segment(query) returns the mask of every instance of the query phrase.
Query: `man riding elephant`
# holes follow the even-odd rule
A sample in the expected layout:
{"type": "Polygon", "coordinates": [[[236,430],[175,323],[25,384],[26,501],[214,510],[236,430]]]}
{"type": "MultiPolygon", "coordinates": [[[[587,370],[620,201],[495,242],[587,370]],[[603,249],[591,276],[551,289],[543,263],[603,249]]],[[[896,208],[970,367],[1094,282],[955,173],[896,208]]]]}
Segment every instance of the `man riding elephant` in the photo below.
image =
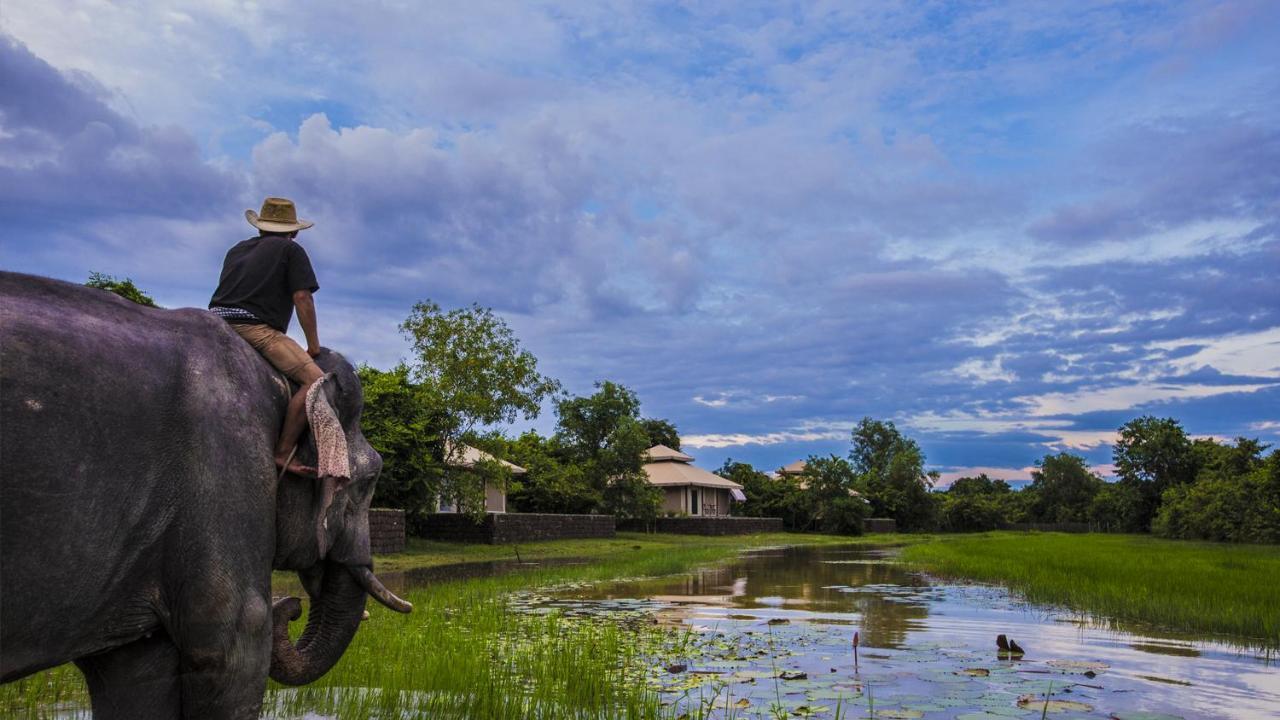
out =
{"type": "Polygon", "coordinates": [[[314,226],[310,221],[298,220],[294,203],[286,198],[269,197],[264,200],[260,215],[246,209],[245,216],[249,223],[260,231],[259,235],[236,244],[226,254],[218,285],[209,303],[209,309],[221,317],[273,365],[300,386],[291,399],[274,452],[276,467],[298,475],[313,477],[316,470],[293,459],[297,443],[305,426],[305,398],[313,383],[323,375],[313,359],[320,351],[313,294],[319,289],[307,252],[295,241],[298,231],[314,226]],[[308,345],[306,351],[285,334],[295,308],[308,345]]]}
{"type": "Polygon", "coordinates": [[[141,306],[104,291],[46,278],[0,271],[0,512],[0,684],[73,661],[85,675],[96,720],[249,720],[258,718],[268,675],[283,684],[309,684],[337,663],[359,627],[368,596],[401,613],[412,607],[386,589],[373,573],[367,514],[382,461],[361,433],[362,390],[355,369],[340,355],[319,347],[312,359],[323,375],[304,396],[304,412],[313,432],[297,451],[303,463],[316,467],[319,481],[278,474],[275,462],[277,438],[293,395],[289,382],[221,319],[202,309],[165,310],[141,306]],[[294,641],[287,626],[302,610],[296,597],[272,602],[272,570],[295,571],[311,602],[306,627],[294,641]]]}

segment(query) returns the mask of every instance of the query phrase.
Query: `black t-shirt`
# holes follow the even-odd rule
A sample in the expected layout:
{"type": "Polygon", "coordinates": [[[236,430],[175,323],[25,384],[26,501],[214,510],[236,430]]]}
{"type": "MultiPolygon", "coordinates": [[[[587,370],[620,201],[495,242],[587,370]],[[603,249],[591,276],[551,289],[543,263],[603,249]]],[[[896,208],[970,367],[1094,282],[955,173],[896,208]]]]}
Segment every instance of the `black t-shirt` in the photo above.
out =
{"type": "Polygon", "coordinates": [[[294,310],[292,295],[296,290],[309,290],[315,293],[319,288],[309,258],[302,246],[287,237],[267,235],[242,241],[229,250],[225,259],[218,287],[211,298],[209,306],[231,307],[246,310],[263,322],[282,332],[286,332],[294,310]]]}

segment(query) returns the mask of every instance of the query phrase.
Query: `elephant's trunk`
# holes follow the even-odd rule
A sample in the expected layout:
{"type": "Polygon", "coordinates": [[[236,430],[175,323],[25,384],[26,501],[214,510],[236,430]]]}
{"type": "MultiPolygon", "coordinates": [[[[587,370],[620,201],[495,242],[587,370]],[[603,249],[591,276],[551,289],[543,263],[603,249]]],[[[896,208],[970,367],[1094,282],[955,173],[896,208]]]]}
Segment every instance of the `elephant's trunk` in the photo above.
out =
{"type": "Polygon", "coordinates": [[[296,598],[284,598],[273,605],[273,642],[270,671],[271,678],[285,685],[302,685],[314,681],[329,671],[340,658],[359,627],[365,606],[366,592],[345,567],[326,561],[319,595],[312,597],[312,605],[305,629],[295,644],[288,638],[288,623],[301,615],[301,602],[296,598]]]}

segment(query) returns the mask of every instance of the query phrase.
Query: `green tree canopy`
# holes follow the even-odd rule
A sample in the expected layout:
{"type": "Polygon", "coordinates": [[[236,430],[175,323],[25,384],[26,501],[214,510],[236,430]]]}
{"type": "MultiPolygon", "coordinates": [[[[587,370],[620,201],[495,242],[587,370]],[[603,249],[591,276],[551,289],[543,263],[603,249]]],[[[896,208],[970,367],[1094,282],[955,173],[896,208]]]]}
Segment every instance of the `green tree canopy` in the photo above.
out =
{"type": "Polygon", "coordinates": [[[389,371],[361,368],[366,400],[364,430],[371,443],[384,457],[384,472],[374,501],[404,508],[410,518],[421,518],[435,510],[438,498],[449,496],[471,512],[480,513],[485,482],[506,483],[510,475],[499,462],[464,463],[463,458],[468,439],[474,439],[479,426],[536,418],[542,402],[558,392],[558,383],[538,372],[536,357],[521,348],[510,328],[489,309],[476,306],[446,312],[430,300],[416,304],[400,329],[413,346],[412,360],[389,371]]]}
{"type": "Polygon", "coordinates": [[[870,508],[868,501],[856,490],[858,477],[851,462],[834,455],[824,456],[811,456],[807,458],[802,478],[812,499],[815,521],[823,532],[846,534],[861,534],[863,520],[868,516],[870,508]]]}
{"type": "Polygon", "coordinates": [[[588,484],[601,498],[601,509],[624,518],[648,520],[655,516],[661,501],[661,492],[649,484],[642,468],[645,452],[652,444],[644,422],[639,416],[640,404],[636,394],[624,386],[608,381],[596,383],[596,392],[590,396],[561,399],[556,405],[558,419],[556,440],[564,450],[566,460],[580,467],[588,484]]]}
{"type": "Polygon", "coordinates": [[[1167,537],[1218,541],[1280,543],[1280,451],[1264,457],[1267,447],[1257,439],[1237,438],[1234,445],[1218,443],[1211,439],[1196,440],[1194,446],[1201,468],[1194,482],[1169,486],[1163,493],[1160,505],[1152,524],[1153,532],[1167,537]]]}
{"type": "Polygon", "coordinates": [[[1158,418],[1147,415],[1132,420],[1119,428],[1119,437],[1114,446],[1113,459],[1120,481],[1136,489],[1140,498],[1137,521],[1143,529],[1147,529],[1159,506],[1162,495],[1167,488],[1192,482],[1198,473],[1197,455],[1189,438],[1179,422],[1172,418],[1158,418]]]}
{"type": "Polygon", "coordinates": [[[925,456],[915,441],[902,435],[892,421],[881,421],[866,417],[852,431],[852,447],[849,454],[853,469],[859,475],[858,488],[870,502],[871,517],[890,517],[895,519],[900,529],[907,530],[928,529],[934,523],[935,499],[930,491],[937,477],[936,473],[925,472],[925,456]]]}
{"type": "Polygon", "coordinates": [[[91,272],[88,280],[85,284],[86,286],[109,291],[138,304],[150,307],[158,307],[152,298],[146,293],[137,287],[130,278],[118,279],[110,275],[97,272],[91,272]]]}
{"type": "Polygon", "coordinates": [[[1032,471],[1032,482],[1025,492],[1031,493],[1035,516],[1040,521],[1052,523],[1077,522],[1088,522],[1091,504],[1105,482],[1090,470],[1084,458],[1067,452],[1057,454],[1047,455],[1038,462],[1036,469],[1032,471]]]}
{"type": "Polygon", "coordinates": [[[366,438],[383,459],[383,469],[376,486],[373,502],[374,506],[403,508],[411,532],[418,532],[427,515],[434,511],[444,481],[443,446],[440,428],[443,424],[439,411],[427,402],[420,388],[410,381],[410,369],[403,363],[387,372],[363,365],[357,370],[363,387],[364,403],[361,425],[366,438]]]}
{"type": "Polygon", "coordinates": [[[676,426],[668,420],[656,418],[648,418],[640,420],[648,439],[649,447],[660,444],[676,450],[680,450],[680,438],[676,426]]]}
{"type": "Polygon", "coordinates": [[[489,425],[537,417],[542,401],[555,395],[560,387],[558,382],[538,372],[536,356],[522,348],[510,328],[489,309],[477,305],[445,312],[430,300],[417,303],[400,328],[412,345],[414,353],[409,369],[425,398],[445,415],[445,437],[457,439],[478,425],[489,425]]]}

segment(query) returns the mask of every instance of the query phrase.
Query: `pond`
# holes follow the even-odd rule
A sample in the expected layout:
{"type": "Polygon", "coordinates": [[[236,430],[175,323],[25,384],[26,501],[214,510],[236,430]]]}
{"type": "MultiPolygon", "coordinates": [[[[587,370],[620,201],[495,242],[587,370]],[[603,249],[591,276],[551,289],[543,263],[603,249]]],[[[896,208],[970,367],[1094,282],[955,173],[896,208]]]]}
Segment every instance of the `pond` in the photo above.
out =
{"type": "Polygon", "coordinates": [[[1025,603],[1000,588],[938,581],[894,562],[892,550],[836,546],[775,549],[748,553],[728,564],[680,576],[604,583],[517,595],[514,606],[522,612],[597,618],[623,616],[685,629],[684,641],[645,677],[679,716],[725,718],[827,717],[980,720],[1019,717],[1144,719],[1191,718],[1280,718],[1280,672],[1274,654],[1209,639],[1180,637],[1025,603]],[[1005,634],[1025,652],[1020,658],[998,650],[997,637],[1005,634]],[[855,633],[859,640],[856,662],[853,647],[855,633]]]}

